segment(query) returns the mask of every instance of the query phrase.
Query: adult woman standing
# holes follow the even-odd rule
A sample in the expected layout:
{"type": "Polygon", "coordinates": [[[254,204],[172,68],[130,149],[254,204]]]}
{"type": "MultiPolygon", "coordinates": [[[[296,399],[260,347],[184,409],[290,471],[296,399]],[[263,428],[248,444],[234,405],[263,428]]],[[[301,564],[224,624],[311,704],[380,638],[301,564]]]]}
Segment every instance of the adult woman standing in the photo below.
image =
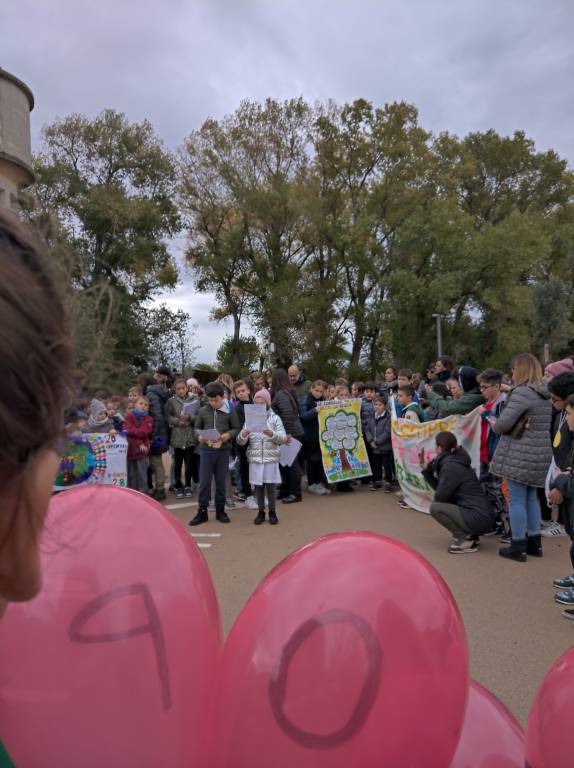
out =
{"type": "Polygon", "coordinates": [[[550,430],[552,408],[545,388],[542,384],[542,369],[535,357],[528,353],[521,353],[512,360],[512,373],[513,387],[498,419],[491,417],[489,421],[494,432],[502,436],[495,451],[491,467],[492,473],[506,480],[509,498],[509,512],[512,537],[510,547],[499,550],[499,555],[518,561],[526,561],[526,554],[542,557],[541,538],[541,513],[536,489],[543,486],[552,457],[550,430]]]}
{"type": "MultiPolygon", "coordinates": [[[[282,420],[289,442],[291,437],[302,441],[304,432],[299,415],[299,409],[297,396],[286,371],[282,369],[275,369],[272,374],[272,408],[282,420]]],[[[280,467],[282,482],[280,494],[283,503],[295,503],[301,501],[301,471],[297,458],[290,467],[280,467]]]]}

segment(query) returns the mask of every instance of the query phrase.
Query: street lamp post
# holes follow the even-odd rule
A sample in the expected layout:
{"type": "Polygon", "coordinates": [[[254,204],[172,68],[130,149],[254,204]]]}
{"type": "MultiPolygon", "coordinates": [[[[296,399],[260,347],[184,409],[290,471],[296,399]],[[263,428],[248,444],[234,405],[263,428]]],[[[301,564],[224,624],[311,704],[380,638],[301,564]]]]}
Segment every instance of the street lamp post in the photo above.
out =
{"type": "Polygon", "coordinates": [[[442,320],[444,316],[441,314],[435,313],[431,316],[436,319],[437,344],[437,357],[441,358],[442,354],[442,320]]]}

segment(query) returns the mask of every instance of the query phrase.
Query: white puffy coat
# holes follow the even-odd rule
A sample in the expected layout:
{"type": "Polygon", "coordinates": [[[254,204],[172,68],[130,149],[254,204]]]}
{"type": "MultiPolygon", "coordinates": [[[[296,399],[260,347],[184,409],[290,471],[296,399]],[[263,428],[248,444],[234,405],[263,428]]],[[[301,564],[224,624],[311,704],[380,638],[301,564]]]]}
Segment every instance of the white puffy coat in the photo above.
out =
{"type": "Polygon", "coordinates": [[[247,456],[250,463],[278,463],[279,459],[280,445],[286,442],[287,437],[286,432],[281,419],[272,409],[267,409],[267,426],[273,433],[272,438],[266,435],[253,433],[244,438],[242,430],[237,437],[237,443],[241,445],[248,445],[247,452],[247,456]]]}

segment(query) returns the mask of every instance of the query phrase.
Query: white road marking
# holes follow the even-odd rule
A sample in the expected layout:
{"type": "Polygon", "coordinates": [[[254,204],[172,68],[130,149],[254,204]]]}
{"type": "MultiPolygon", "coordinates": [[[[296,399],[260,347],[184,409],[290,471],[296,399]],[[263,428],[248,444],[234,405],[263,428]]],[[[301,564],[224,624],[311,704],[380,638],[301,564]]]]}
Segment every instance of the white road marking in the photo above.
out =
{"type": "Polygon", "coordinates": [[[206,549],[211,547],[213,545],[210,543],[203,543],[199,542],[198,545],[199,548],[204,548],[206,549]]]}
{"type": "Polygon", "coordinates": [[[197,538],[210,537],[217,537],[217,538],[221,537],[222,533],[198,533],[192,532],[191,534],[192,536],[197,538]]]}
{"type": "Polygon", "coordinates": [[[197,501],[190,501],[190,502],[165,505],[165,508],[169,510],[173,510],[186,508],[191,506],[195,506],[197,505],[197,501]]]}

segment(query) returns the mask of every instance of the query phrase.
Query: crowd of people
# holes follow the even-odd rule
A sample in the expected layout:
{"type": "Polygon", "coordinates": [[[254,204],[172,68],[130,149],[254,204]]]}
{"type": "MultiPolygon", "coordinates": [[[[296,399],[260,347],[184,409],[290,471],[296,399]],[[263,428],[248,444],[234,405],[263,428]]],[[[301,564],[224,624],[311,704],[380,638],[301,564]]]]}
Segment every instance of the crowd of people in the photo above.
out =
{"type": "MultiPolygon", "coordinates": [[[[70,415],[67,432],[122,432],[128,439],[128,486],[164,501],[167,485],[177,498],[193,498],[197,492],[198,510],[190,525],[205,523],[212,507],[219,522],[230,523],[229,510],[239,501],[257,512],[254,523],[278,524],[277,501],[287,504],[302,502],[304,478],[308,494],[352,493],[358,483],[369,486],[371,491],[396,492],[400,506],[409,507],[398,486],[393,452],[390,408],[395,408],[397,416],[414,424],[480,409],[482,424],[479,474],[472,468],[470,457],[451,432],[438,433],[434,458],[420,454],[421,473],[434,493],[430,514],[453,535],[448,549],[451,554],[477,553],[482,535],[501,537],[500,556],[523,563],[529,556],[542,557],[542,536],[572,536],[571,509],[574,504],[574,361],[570,357],[550,364],[543,370],[536,358],[527,352],[513,358],[510,375],[490,367],[481,372],[467,365],[455,366],[452,358],[442,355],[422,376],[410,370],[389,365],[382,381],[307,381],[297,365],[267,373],[258,371],[236,382],[225,372],[203,388],[195,378],[177,378],[169,368],[160,365],[153,375],[143,374],[121,402],[108,391],[97,391],[89,404],[70,415]],[[351,399],[361,399],[361,426],[372,474],[369,478],[328,484],[323,468],[319,435],[319,412],[325,403],[351,399]],[[266,429],[253,434],[246,426],[245,405],[263,405],[267,414],[266,429]],[[293,440],[303,444],[296,461],[289,467],[280,465],[280,446],[293,440]],[[163,455],[169,452],[172,458],[169,482],[163,455]]],[[[556,600],[567,605],[574,619],[574,574],[555,580],[556,600]]],[[[574,543],[570,557],[574,570],[574,543]]]]}

